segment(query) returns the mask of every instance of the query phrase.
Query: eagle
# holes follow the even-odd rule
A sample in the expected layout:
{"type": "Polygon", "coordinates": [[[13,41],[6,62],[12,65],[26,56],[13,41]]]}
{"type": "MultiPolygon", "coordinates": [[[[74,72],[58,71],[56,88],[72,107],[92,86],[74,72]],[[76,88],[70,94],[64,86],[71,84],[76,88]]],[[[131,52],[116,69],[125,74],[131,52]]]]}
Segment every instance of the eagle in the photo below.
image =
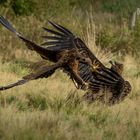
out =
{"type": "Polygon", "coordinates": [[[85,94],[83,95],[83,99],[92,102],[98,99],[102,101],[105,96],[109,93],[111,93],[111,97],[109,99],[108,103],[111,104],[117,103],[123,100],[131,91],[131,86],[129,82],[125,80],[122,76],[123,68],[123,64],[117,63],[119,62],[114,62],[110,61],[111,67],[109,68],[104,65],[86,45],[80,38],[74,35],[71,31],[60,25],[54,22],[48,21],[53,28],[53,29],[48,28],[44,27],[43,28],[47,33],[47,35],[43,36],[44,42],[40,45],[33,42],[24,37],[21,33],[17,32],[15,28],[2,16],[0,16],[0,23],[5,27],[16,35],[20,39],[24,42],[27,48],[39,54],[42,59],[53,62],[53,64],[40,67],[35,71],[25,76],[21,79],[14,83],[9,84],[5,86],[0,86],[0,91],[5,90],[12,88],[16,86],[22,85],[32,80],[35,80],[41,78],[47,78],[53,74],[57,69],[62,69],[70,78],[73,82],[77,89],[85,90],[85,94]]]}

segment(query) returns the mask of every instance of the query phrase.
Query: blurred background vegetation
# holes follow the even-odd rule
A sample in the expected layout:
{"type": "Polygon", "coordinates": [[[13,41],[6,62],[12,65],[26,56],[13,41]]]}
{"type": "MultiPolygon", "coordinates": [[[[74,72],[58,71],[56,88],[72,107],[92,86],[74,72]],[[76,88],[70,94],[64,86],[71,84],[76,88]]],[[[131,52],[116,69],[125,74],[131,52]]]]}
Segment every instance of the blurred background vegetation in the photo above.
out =
{"type": "MultiPolygon", "coordinates": [[[[137,15],[135,22],[135,26],[131,29],[132,20],[134,12],[140,7],[140,0],[86,0],[88,1],[82,0],[40,0],[42,1],[34,0],[0,0],[0,13],[13,23],[19,31],[23,32],[26,36],[33,40],[39,42],[41,41],[40,36],[42,33],[41,26],[47,26],[47,21],[48,19],[58,23],[60,23],[68,28],[78,35],[83,38],[87,38],[87,30],[94,30],[95,34],[91,33],[90,37],[95,39],[96,46],[99,46],[106,49],[106,48],[116,53],[116,52],[122,55],[128,53],[134,56],[138,56],[140,53],[139,44],[140,46],[140,19],[137,15]],[[93,29],[91,29],[91,25],[93,29]]],[[[8,58],[6,56],[7,50],[11,50],[10,45],[6,43],[0,46],[3,50],[2,55],[4,54],[6,60],[9,58],[9,52],[8,53],[8,58]]],[[[12,50],[19,48],[19,43],[12,41],[12,50]]],[[[8,33],[7,37],[6,42],[13,39],[8,33]]],[[[13,58],[16,57],[14,52],[10,52],[10,53],[13,58]]],[[[4,34],[5,30],[1,33],[4,34]]]]}

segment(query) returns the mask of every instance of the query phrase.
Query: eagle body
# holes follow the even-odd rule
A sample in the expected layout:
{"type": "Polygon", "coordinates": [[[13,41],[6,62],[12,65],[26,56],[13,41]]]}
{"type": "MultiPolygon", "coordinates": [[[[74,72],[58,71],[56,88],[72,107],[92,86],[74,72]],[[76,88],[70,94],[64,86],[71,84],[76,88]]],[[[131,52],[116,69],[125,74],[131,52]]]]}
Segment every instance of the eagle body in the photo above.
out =
{"type": "Polygon", "coordinates": [[[92,102],[98,99],[101,100],[109,93],[111,93],[108,103],[113,104],[122,101],[131,91],[131,86],[129,82],[125,80],[122,76],[123,69],[123,65],[117,62],[114,63],[110,61],[111,65],[111,68],[104,66],[100,61],[90,50],[80,38],[75,36],[73,33],[64,27],[58,24],[48,21],[54,29],[50,29],[45,27],[42,28],[47,32],[47,36],[42,36],[45,41],[40,45],[38,45],[22,36],[4,17],[0,16],[0,23],[9,30],[17,35],[25,44],[27,48],[39,54],[42,58],[42,59],[51,61],[53,64],[48,66],[48,65],[38,68],[36,72],[30,74],[25,76],[20,80],[14,83],[4,86],[0,87],[0,90],[5,90],[17,86],[24,84],[32,80],[43,78],[47,78],[54,73],[56,69],[61,68],[66,73],[70,76],[70,78],[78,89],[85,90],[86,93],[83,96],[83,100],[87,100],[92,102]]]}

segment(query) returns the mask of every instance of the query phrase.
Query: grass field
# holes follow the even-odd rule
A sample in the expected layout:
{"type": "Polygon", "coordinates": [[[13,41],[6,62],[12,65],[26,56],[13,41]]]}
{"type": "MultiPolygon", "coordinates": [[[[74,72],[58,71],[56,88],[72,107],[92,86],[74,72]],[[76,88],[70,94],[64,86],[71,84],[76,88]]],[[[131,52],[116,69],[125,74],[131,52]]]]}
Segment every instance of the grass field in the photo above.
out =
{"type": "MultiPolygon", "coordinates": [[[[116,26],[116,23],[112,23],[108,20],[112,20],[113,15],[105,13],[99,13],[94,15],[88,15],[91,19],[86,18],[85,23],[81,24],[83,19],[79,16],[81,11],[77,11],[75,18],[71,15],[68,20],[66,18],[69,13],[69,8],[67,13],[63,13],[61,18],[56,19],[65,25],[84,38],[88,45],[94,53],[105,65],[109,66],[108,63],[109,59],[119,61],[123,63],[125,67],[123,75],[132,85],[132,92],[124,101],[116,105],[110,106],[97,102],[90,104],[86,102],[81,102],[81,98],[84,92],[76,89],[70,79],[60,70],[56,71],[56,73],[47,79],[40,79],[15,88],[0,92],[0,140],[121,140],[139,140],[140,138],[140,92],[140,69],[139,62],[140,58],[131,51],[132,50],[137,53],[139,53],[139,35],[140,27],[138,26],[133,32],[129,31],[127,26],[124,20],[123,24],[116,26]],[[92,20],[93,16],[94,16],[100,24],[95,26],[94,22],[92,20]],[[117,50],[112,54],[110,47],[113,47],[117,50]],[[124,53],[123,54],[123,49],[129,51],[124,53]],[[107,45],[110,50],[105,50],[107,45]],[[99,45],[99,47],[95,47],[95,43],[99,45]],[[78,22],[76,17],[81,18],[78,22]]],[[[33,65],[37,61],[41,60],[41,58],[33,52],[26,49],[25,45],[9,32],[3,28],[0,27],[0,82],[0,86],[16,81],[31,71],[29,65],[33,65]]],[[[42,31],[40,31],[41,26],[47,25],[45,19],[43,23],[43,15],[41,16],[41,20],[32,15],[31,16],[13,17],[13,12],[9,17],[9,18],[18,30],[22,32],[28,38],[37,42],[41,42],[40,36],[42,35],[42,31]]],[[[4,14],[10,9],[4,7],[1,11],[3,10],[2,14],[7,15],[9,14],[4,14]]],[[[55,11],[50,11],[52,12],[50,18],[55,19],[55,11]]],[[[57,9],[60,13],[56,12],[58,14],[62,13],[61,10],[64,10],[61,4],[61,9],[57,9]]],[[[43,9],[39,8],[42,12],[43,9]]]]}
{"type": "MultiPolygon", "coordinates": [[[[137,64],[133,64],[133,59],[128,56],[126,61],[124,61],[125,65],[127,66],[125,74],[126,79],[130,80],[132,85],[133,89],[131,93],[123,102],[110,107],[97,102],[89,105],[85,102],[79,102],[80,98],[84,93],[81,91],[77,91],[70,80],[63,74],[59,71],[50,78],[33,81],[23,86],[17,87],[6,91],[0,92],[0,139],[7,140],[28,140],[55,139],[60,140],[64,139],[87,140],[93,139],[100,140],[116,139],[131,140],[138,140],[140,137],[139,131],[140,129],[140,107],[139,109],[140,101],[140,87],[139,89],[140,78],[133,71],[133,67],[137,67],[137,64]]],[[[15,81],[21,77],[15,73],[11,71],[7,71],[9,68],[8,64],[1,64],[0,77],[1,85],[11,82],[15,81]]]]}
{"type": "MultiPolygon", "coordinates": [[[[98,140],[110,140],[114,139],[133,140],[140,140],[140,134],[139,132],[140,128],[140,107],[139,109],[140,101],[140,90],[139,86],[140,80],[139,73],[140,75],[139,63],[131,56],[128,55],[123,58],[123,63],[125,67],[124,77],[131,82],[133,88],[131,94],[122,102],[113,106],[109,106],[96,102],[92,104],[89,104],[85,102],[80,102],[80,99],[84,93],[84,92],[76,90],[72,82],[68,78],[67,76],[60,71],[57,71],[54,75],[47,79],[41,79],[34,81],[32,81],[25,85],[10,89],[6,91],[0,92],[0,139],[5,140],[44,140],[60,140],[65,139],[69,140],[73,139],[74,140],[91,140],[95,139],[98,140]]],[[[29,69],[25,67],[23,62],[12,62],[0,63],[0,84],[4,85],[8,83],[13,82],[19,79],[30,71],[29,69]]]]}

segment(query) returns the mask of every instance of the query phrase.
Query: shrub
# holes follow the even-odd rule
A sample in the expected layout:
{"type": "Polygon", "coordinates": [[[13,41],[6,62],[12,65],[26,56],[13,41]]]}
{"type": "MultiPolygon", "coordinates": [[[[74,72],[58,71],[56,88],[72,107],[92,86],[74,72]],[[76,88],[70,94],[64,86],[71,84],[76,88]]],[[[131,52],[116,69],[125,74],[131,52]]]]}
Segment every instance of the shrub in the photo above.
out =
{"type": "Polygon", "coordinates": [[[30,0],[14,0],[13,4],[12,5],[13,11],[14,9],[15,14],[20,15],[28,15],[32,13],[34,11],[35,7],[35,2],[34,2],[30,0]]]}
{"type": "Polygon", "coordinates": [[[7,2],[7,0],[0,0],[0,4],[3,4],[7,2]]]}

